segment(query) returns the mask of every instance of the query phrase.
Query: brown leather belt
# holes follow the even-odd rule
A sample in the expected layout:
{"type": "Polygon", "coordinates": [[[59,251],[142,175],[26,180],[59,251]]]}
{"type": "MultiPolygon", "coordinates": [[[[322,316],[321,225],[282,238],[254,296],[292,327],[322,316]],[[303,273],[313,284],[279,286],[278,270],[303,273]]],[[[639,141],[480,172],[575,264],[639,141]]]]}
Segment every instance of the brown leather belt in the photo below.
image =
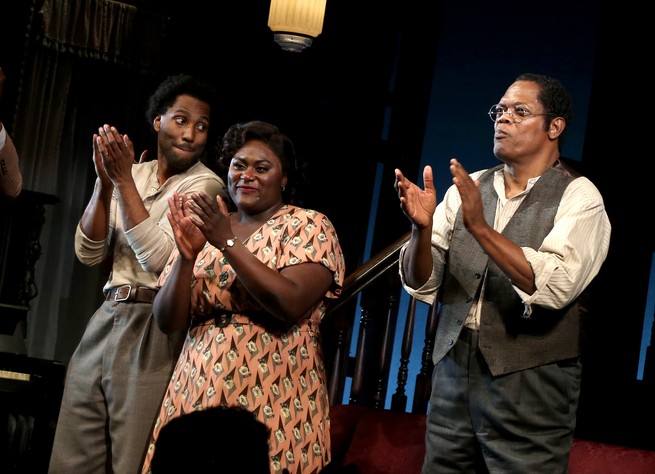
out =
{"type": "Polygon", "coordinates": [[[106,296],[106,300],[108,301],[112,300],[118,302],[131,302],[152,303],[157,292],[156,290],[144,287],[134,287],[130,285],[125,285],[111,289],[106,296]]]}

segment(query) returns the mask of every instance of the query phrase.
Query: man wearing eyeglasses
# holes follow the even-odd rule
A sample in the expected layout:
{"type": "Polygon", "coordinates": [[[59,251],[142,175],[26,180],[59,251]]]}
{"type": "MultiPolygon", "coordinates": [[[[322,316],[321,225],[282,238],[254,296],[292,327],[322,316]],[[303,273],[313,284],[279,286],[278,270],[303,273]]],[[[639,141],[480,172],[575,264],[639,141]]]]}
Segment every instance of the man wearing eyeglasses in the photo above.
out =
{"type": "Polygon", "coordinates": [[[410,295],[429,304],[439,304],[439,320],[433,354],[434,368],[426,437],[426,452],[422,473],[566,473],[576,420],[581,379],[580,344],[585,298],[608,253],[611,227],[600,192],[588,178],[579,175],[560,158],[560,143],[571,117],[571,96],[558,80],[538,74],[520,74],[488,113],[494,123],[493,150],[501,165],[469,174],[456,159],[449,160],[453,183],[438,206],[430,165],[423,170],[424,189],[419,188],[397,169],[395,183],[402,210],[412,223],[411,240],[401,249],[399,269],[403,285],[410,295]]]}

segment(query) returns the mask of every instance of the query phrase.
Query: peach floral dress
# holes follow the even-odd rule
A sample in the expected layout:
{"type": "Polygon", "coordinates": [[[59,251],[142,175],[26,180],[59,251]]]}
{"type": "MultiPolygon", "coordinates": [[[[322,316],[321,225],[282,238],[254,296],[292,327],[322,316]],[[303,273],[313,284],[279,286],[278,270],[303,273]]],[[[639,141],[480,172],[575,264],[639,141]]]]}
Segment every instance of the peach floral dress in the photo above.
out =
{"type": "MultiPolygon", "coordinates": [[[[269,452],[271,473],[282,473],[285,468],[292,474],[318,473],[330,460],[330,424],[325,372],[320,342],[319,327],[329,301],[339,296],[345,273],[344,259],[335,229],[326,216],[313,210],[285,205],[243,243],[256,257],[270,267],[279,270],[287,266],[310,262],[321,263],[333,273],[334,282],[324,297],[300,323],[284,326],[280,321],[265,313],[240,284],[233,269],[217,248],[207,244],[197,257],[192,285],[192,304],[193,320],[157,417],[142,472],[149,473],[156,440],[163,425],[183,414],[215,406],[241,406],[253,412],[270,429],[269,452]]],[[[164,283],[178,254],[174,251],[160,278],[160,284],[164,283]]],[[[179,454],[199,457],[201,452],[179,454]]]]}

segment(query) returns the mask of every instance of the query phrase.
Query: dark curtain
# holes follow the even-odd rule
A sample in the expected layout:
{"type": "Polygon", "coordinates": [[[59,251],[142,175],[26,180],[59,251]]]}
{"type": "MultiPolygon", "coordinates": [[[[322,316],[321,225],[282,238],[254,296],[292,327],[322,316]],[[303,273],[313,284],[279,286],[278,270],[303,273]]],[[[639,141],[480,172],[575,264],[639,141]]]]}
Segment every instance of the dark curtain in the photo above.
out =
{"type": "Polygon", "coordinates": [[[41,256],[37,262],[35,280],[39,295],[31,301],[27,324],[26,344],[28,355],[67,363],[84,329],[85,323],[100,303],[102,285],[108,276],[96,267],[83,267],[75,258],[73,244],[75,228],[93,188],[95,177],[92,159],[92,135],[103,123],[110,123],[134,140],[137,156],[154,142],[144,114],[148,95],[159,81],[161,45],[167,21],[164,16],[123,3],[106,0],[34,0],[27,27],[25,50],[13,129],[14,138],[21,157],[25,189],[55,195],[61,202],[46,209],[46,218],[41,235],[41,256]]]}

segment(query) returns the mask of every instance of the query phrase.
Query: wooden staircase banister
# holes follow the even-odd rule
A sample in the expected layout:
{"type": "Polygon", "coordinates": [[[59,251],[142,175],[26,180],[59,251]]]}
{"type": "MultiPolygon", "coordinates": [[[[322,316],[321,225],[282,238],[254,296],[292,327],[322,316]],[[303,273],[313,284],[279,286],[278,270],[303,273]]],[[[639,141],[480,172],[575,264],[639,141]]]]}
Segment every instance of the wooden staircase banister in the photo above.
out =
{"type": "MultiPolygon", "coordinates": [[[[411,238],[409,231],[356,269],[345,278],[340,298],[331,305],[323,321],[323,328],[333,331],[333,344],[326,353],[330,355],[328,359],[328,396],[332,405],[339,403],[343,397],[346,377],[352,377],[349,395],[349,402],[383,409],[389,377],[390,363],[396,332],[402,331],[400,354],[400,364],[391,409],[405,412],[407,404],[405,389],[413,339],[417,301],[411,298],[404,327],[397,327],[399,294],[402,290],[398,272],[400,248],[411,238]],[[356,354],[353,358],[349,354],[350,338],[354,324],[354,312],[346,313],[351,307],[345,305],[360,295],[360,315],[356,354]]],[[[434,335],[436,331],[437,312],[434,306],[430,306],[424,332],[420,371],[416,376],[416,388],[410,409],[414,413],[425,413],[429,398],[429,388],[432,365],[431,356],[434,335]]]]}
{"type": "Polygon", "coordinates": [[[367,262],[361,265],[345,278],[341,295],[337,301],[330,307],[330,311],[334,312],[357,295],[371,284],[379,277],[392,267],[398,264],[400,249],[404,243],[408,241],[410,237],[410,232],[407,233],[386,247],[367,262]]]}

